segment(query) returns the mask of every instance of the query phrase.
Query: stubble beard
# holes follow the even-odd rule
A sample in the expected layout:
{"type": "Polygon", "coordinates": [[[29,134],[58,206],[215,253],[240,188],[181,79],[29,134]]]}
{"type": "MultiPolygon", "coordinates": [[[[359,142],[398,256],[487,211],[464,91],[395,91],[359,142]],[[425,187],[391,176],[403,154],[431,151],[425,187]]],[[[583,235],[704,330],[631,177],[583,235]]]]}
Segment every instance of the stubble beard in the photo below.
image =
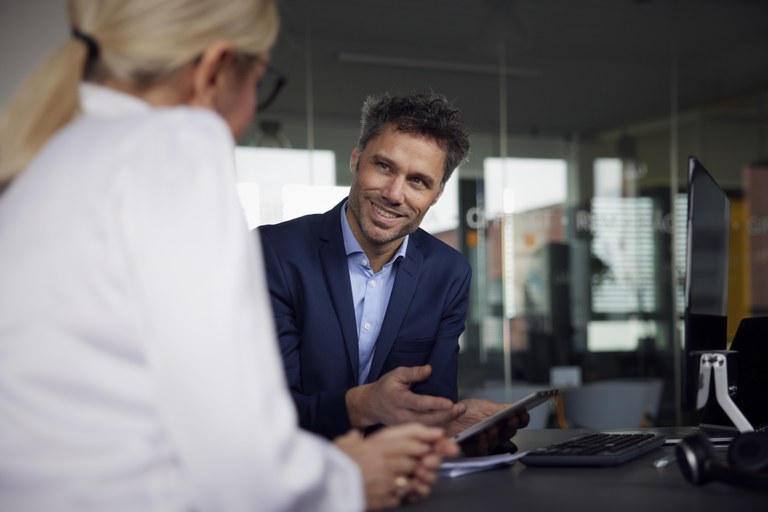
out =
{"type": "MultiPolygon", "coordinates": [[[[386,245],[404,237],[414,232],[419,226],[421,219],[415,219],[409,222],[396,231],[391,233],[387,228],[379,228],[371,218],[363,213],[360,200],[354,200],[350,199],[349,204],[350,210],[358,225],[364,237],[370,242],[377,245],[386,245]]],[[[365,196],[362,200],[369,204],[365,205],[368,209],[372,208],[371,202],[365,196]]]]}

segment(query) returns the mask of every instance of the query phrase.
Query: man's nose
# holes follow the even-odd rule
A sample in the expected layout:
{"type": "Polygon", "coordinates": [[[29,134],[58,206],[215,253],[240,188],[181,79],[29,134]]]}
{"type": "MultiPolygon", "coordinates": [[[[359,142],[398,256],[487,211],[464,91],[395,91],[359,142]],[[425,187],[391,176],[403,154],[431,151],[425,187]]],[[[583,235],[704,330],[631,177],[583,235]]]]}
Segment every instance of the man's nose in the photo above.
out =
{"type": "Polygon", "coordinates": [[[383,195],[386,200],[394,204],[401,204],[404,202],[405,186],[405,177],[396,176],[389,179],[385,186],[383,188],[383,195]]]}

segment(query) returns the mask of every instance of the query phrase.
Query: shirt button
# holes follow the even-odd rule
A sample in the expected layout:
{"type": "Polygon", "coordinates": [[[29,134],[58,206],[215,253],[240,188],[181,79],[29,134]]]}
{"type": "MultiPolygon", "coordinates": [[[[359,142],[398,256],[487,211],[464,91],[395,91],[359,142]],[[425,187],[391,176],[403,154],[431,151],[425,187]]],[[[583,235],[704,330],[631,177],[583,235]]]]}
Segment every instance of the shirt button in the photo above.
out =
{"type": "Polygon", "coordinates": [[[364,329],[367,331],[369,331],[371,328],[371,324],[369,323],[365,323],[364,325],[364,329]]]}
{"type": "Polygon", "coordinates": [[[368,264],[368,260],[364,258],[360,262],[362,266],[367,266],[368,264]]]}
{"type": "Polygon", "coordinates": [[[376,282],[375,280],[371,280],[370,282],[370,286],[372,287],[376,287],[376,282]]]}

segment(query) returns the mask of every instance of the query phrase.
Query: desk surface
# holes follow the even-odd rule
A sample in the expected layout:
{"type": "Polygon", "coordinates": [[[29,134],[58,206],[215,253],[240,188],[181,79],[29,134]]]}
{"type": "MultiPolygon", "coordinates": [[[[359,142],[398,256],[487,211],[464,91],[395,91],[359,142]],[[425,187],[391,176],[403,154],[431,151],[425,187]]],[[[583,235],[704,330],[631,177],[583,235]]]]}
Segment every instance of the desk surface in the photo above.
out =
{"type": "MultiPolygon", "coordinates": [[[[427,511],[434,512],[468,511],[475,512],[516,511],[520,512],[553,511],[592,511],[615,510],[619,512],[682,512],[697,511],[744,512],[768,510],[768,491],[744,489],[713,481],[703,486],[695,486],[685,480],[676,463],[659,470],[652,465],[655,460],[673,451],[673,446],[666,446],[620,466],[579,468],[569,467],[528,467],[517,461],[513,466],[454,478],[441,478],[428,499],[421,503],[403,506],[402,510],[409,512],[427,511]]],[[[548,429],[533,430],[521,429],[513,439],[521,451],[550,444],[587,431],[548,429]]]]}

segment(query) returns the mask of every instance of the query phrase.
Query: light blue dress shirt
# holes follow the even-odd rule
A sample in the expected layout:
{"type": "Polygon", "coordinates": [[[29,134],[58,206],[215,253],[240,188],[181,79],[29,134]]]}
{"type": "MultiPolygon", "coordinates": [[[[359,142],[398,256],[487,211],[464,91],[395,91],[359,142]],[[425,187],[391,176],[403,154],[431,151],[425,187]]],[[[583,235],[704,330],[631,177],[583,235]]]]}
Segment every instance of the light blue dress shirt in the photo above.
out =
{"type": "Polygon", "coordinates": [[[345,213],[349,204],[345,203],[341,211],[341,223],[345,250],[347,257],[358,335],[359,357],[359,374],[358,385],[364,384],[370,371],[375,346],[382,324],[395,280],[394,263],[405,256],[408,243],[409,235],[405,237],[400,247],[389,262],[385,264],[379,272],[374,274],[367,257],[352,232],[345,213]]]}

